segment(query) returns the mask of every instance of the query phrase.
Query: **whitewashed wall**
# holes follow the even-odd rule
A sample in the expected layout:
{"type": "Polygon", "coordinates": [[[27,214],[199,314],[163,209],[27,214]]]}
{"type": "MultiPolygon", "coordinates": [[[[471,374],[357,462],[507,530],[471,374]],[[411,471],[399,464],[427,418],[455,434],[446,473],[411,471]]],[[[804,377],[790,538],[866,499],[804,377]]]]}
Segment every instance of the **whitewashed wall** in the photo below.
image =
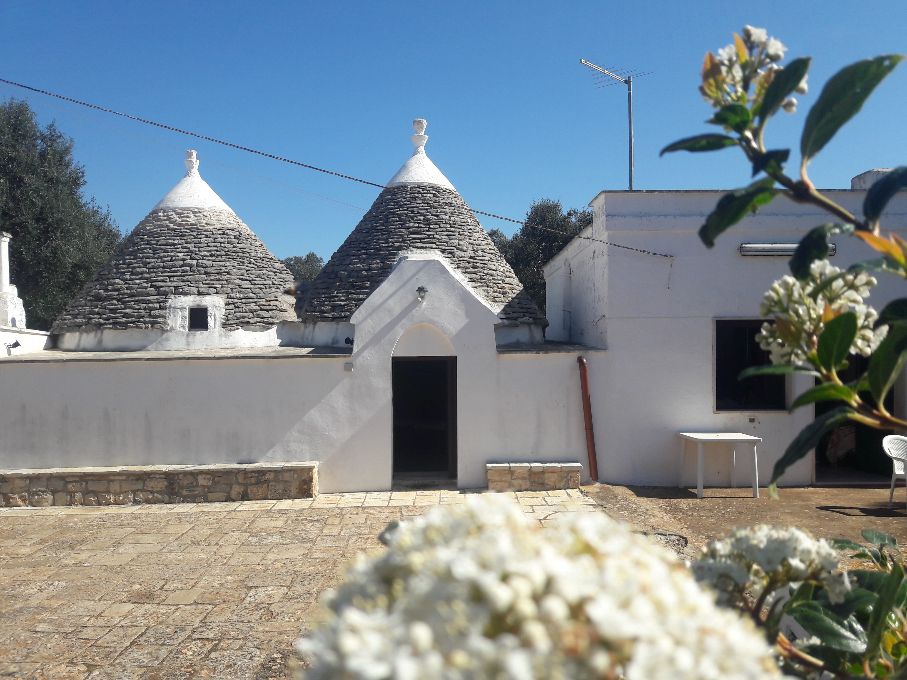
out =
{"type": "MultiPolygon", "coordinates": [[[[687,485],[695,479],[695,453],[692,446],[684,469],[679,468],[678,430],[737,431],[756,434],[765,440],[760,449],[760,478],[768,481],[774,463],[798,431],[814,418],[812,408],[801,409],[791,416],[784,412],[716,412],[714,406],[714,320],[730,318],[758,318],[762,294],[775,279],[788,272],[786,257],[741,257],[737,250],[741,242],[796,242],[807,230],[828,220],[814,209],[779,198],[720,237],[712,250],[704,248],[696,232],[723,192],[711,191],[641,191],[633,192],[603,192],[593,200],[594,222],[583,236],[673,255],[673,260],[637,253],[578,238],[547,265],[549,338],[606,347],[608,351],[589,360],[601,479],[618,483],[672,485],[681,477],[687,485]]],[[[706,483],[721,485],[728,483],[732,457],[715,452],[706,456],[706,483]]],[[[837,238],[838,254],[832,261],[843,266],[875,254],[856,239],[837,238]]],[[[907,295],[902,282],[882,276],[870,300],[879,310],[888,299],[907,295]]],[[[907,196],[902,192],[891,204],[882,222],[889,228],[907,229],[907,196]]],[[[814,464],[811,456],[794,466],[783,479],[786,484],[811,484],[814,464]]],[[[865,191],[831,191],[835,199],[859,212],[865,191]]],[[[738,482],[749,482],[749,457],[738,455],[738,482]]],[[[809,387],[809,379],[798,378],[787,387],[796,394],[809,387]]],[[[896,410],[904,412],[903,384],[896,395],[896,410]]]]}
{"type": "Polygon", "coordinates": [[[15,356],[43,350],[49,345],[49,333],[31,329],[0,326],[0,357],[9,356],[15,356]],[[16,348],[10,348],[6,346],[14,343],[18,342],[20,346],[16,348]]]}
{"type": "Polygon", "coordinates": [[[74,353],[33,361],[0,358],[0,468],[261,461],[321,461],[320,486],[325,491],[390,489],[392,468],[391,357],[398,356],[457,355],[458,432],[458,482],[461,487],[484,486],[484,463],[497,460],[585,461],[585,442],[575,353],[497,353],[494,340],[496,317],[444,262],[432,256],[413,256],[404,260],[355,314],[356,342],[352,356],[289,356],[188,359],[161,353],[146,361],[121,353],[122,360],[89,360],[74,353]],[[429,290],[423,303],[418,302],[416,290],[421,284],[429,290]]]}

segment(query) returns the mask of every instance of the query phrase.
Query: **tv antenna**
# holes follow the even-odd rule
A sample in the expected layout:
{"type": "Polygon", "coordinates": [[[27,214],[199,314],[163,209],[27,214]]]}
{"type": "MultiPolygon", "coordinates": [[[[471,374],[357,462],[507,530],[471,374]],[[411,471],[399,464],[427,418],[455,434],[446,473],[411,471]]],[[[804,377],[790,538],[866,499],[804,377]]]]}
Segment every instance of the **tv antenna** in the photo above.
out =
{"type": "Polygon", "coordinates": [[[580,59],[581,64],[598,73],[616,82],[609,81],[605,78],[600,78],[604,83],[599,87],[623,83],[627,88],[628,132],[629,189],[633,191],[634,165],[634,143],[633,120],[633,79],[647,75],[652,72],[632,72],[621,75],[614,71],[606,69],[584,59],[580,59]]]}

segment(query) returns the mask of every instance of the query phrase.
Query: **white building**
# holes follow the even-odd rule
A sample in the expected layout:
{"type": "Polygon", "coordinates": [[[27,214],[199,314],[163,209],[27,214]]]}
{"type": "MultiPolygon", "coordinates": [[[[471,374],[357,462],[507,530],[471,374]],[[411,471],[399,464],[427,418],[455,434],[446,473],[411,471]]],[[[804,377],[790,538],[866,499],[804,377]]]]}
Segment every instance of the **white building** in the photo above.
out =
{"type": "MultiPolygon", "coordinates": [[[[548,319],[538,310],[453,185],[425,154],[425,122],[417,119],[413,152],[293,309],[283,290],[291,283],[289,273],[200,177],[194,152],[188,159],[189,174],[142,221],[110,262],[55,322],[58,349],[0,358],[0,468],[318,461],[323,491],[381,490],[412,474],[453,479],[463,488],[484,486],[486,462],[589,462],[578,360],[588,365],[599,480],[621,484],[672,485],[695,480],[694,455],[680,463],[678,431],[732,431],[760,435],[760,477],[764,481],[789,442],[813,416],[811,408],[788,414],[786,407],[810,382],[799,377],[754,390],[752,382],[741,388],[735,376],[757,356],[752,346],[762,292],[786,270],[786,257],[745,254],[772,251],[758,244],[792,244],[826,218],[813,208],[779,199],[722,236],[713,250],[706,250],[695,233],[722,194],[717,191],[603,191],[593,200],[594,222],[546,266],[548,319]]],[[[706,458],[706,484],[730,483],[733,459],[717,453],[706,458]]],[[[884,218],[887,227],[907,232],[907,194],[893,199],[884,218]]],[[[810,457],[795,465],[782,482],[807,485],[817,479],[817,463],[810,457]]],[[[836,260],[844,264],[872,255],[857,239],[840,238],[836,260]]],[[[866,190],[858,177],[852,190],[830,192],[844,205],[858,212],[866,190]]],[[[902,293],[899,282],[883,279],[870,300],[877,308],[902,293]]],[[[902,414],[907,403],[903,381],[896,388],[894,409],[902,414]]],[[[748,483],[749,467],[741,462],[738,482],[748,483]]]]}
{"type": "MultiPolygon", "coordinates": [[[[592,200],[593,223],[546,265],[548,338],[607,350],[591,362],[593,406],[601,480],[622,484],[673,485],[679,480],[679,431],[730,431],[762,436],[759,464],[761,480],[768,480],[773,466],[791,440],[814,417],[812,406],[787,413],[793,397],[812,386],[809,377],[798,376],[755,393],[756,382],[737,382],[738,372],[759,356],[751,341],[760,323],[759,307],[763,292],[787,271],[787,256],[765,256],[767,243],[795,245],[808,230],[830,220],[814,207],[779,198],[719,237],[711,251],[702,244],[696,233],[724,191],[602,191],[592,200]]],[[[869,172],[854,179],[852,190],[832,190],[826,193],[859,215],[866,190],[879,173],[869,172]]],[[[833,262],[841,266],[878,256],[856,238],[839,237],[833,262]]],[[[883,217],[885,228],[907,236],[907,191],[893,198],[883,217]]],[[[881,274],[869,302],[880,310],[888,300],[904,295],[903,281],[881,274]]],[[[731,455],[706,455],[706,483],[725,485],[731,480],[731,455]]],[[[789,470],[782,484],[810,484],[816,480],[816,462],[811,455],[789,470]]],[[[907,402],[902,379],[893,398],[896,411],[904,415],[907,402]]],[[[689,455],[681,475],[686,484],[695,481],[695,455],[689,455]]],[[[745,485],[749,479],[749,464],[738,455],[738,481],[745,485]]]]}
{"type": "Polygon", "coordinates": [[[298,320],[276,320],[279,286],[272,286],[243,300],[244,312],[267,312],[266,321],[251,329],[230,317],[231,296],[253,282],[260,264],[220,287],[210,266],[196,273],[202,259],[193,249],[201,235],[214,243],[209,262],[230,254],[221,232],[248,243],[252,237],[193,171],[131,234],[123,248],[55,325],[62,350],[0,360],[0,393],[0,468],[303,461],[319,461],[322,491],[389,490],[393,479],[415,474],[454,479],[460,487],[484,487],[486,462],[585,461],[586,449],[576,348],[542,343],[545,320],[454,187],[425,154],[424,121],[416,121],[415,150],[297,304],[298,320]],[[209,330],[195,331],[174,308],[208,307],[209,330]],[[238,336],[212,335],[211,311],[216,326],[238,336]],[[260,333],[268,342],[248,343],[250,333],[260,333]]]}

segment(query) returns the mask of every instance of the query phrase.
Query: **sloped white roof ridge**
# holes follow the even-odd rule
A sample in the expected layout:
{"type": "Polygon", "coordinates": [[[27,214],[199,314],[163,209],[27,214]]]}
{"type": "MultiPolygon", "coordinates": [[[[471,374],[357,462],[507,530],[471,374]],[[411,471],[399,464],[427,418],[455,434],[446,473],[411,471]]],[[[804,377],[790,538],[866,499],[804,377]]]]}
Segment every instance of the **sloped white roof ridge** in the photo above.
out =
{"type": "Polygon", "coordinates": [[[198,170],[199,162],[196,150],[188,150],[185,161],[187,173],[155,206],[152,210],[159,210],[185,208],[196,208],[221,210],[236,214],[201,177],[198,170]]]}
{"type": "Polygon", "coordinates": [[[428,122],[424,119],[414,119],[413,124],[415,134],[412,135],[411,139],[415,149],[412,156],[408,159],[387,184],[388,187],[404,184],[423,183],[435,184],[456,191],[456,189],[425,153],[425,146],[429,137],[424,133],[428,122]]]}

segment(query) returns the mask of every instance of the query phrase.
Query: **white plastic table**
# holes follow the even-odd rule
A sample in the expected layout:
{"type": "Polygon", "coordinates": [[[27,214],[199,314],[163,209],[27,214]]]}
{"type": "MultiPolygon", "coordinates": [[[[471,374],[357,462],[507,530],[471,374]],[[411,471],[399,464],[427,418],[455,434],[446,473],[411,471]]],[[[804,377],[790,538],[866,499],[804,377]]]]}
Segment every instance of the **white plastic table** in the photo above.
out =
{"type": "Polygon", "coordinates": [[[753,497],[759,498],[757,444],[763,440],[758,437],[742,433],[720,432],[680,432],[680,473],[682,477],[686,440],[697,442],[697,498],[703,498],[703,445],[707,443],[734,444],[731,483],[735,487],[736,453],[736,444],[752,444],[752,452],[753,458],[752,475],[753,497]]]}

